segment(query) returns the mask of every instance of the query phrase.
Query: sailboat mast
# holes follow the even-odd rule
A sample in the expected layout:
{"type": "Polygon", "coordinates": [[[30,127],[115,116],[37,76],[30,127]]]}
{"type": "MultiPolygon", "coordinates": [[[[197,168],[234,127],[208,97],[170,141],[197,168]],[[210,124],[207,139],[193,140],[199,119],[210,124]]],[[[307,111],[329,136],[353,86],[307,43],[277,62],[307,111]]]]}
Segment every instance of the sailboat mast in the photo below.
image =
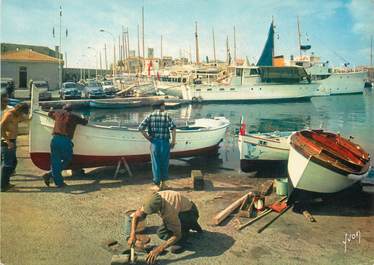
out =
{"type": "Polygon", "coordinates": [[[230,62],[229,55],[229,39],[227,35],[226,42],[226,61],[229,66],[229,60],[230,62]]]}
{"type": "Polygon", "coordinates": [[[298,46],[300,57],[301,55],[301,36],[300,27],[299,18],[297,15],[297,20],[298,36],[298,46]]]}
{"type": "Polygon", "coordinates": [[[234,64],[236,64],[236,58],[237,60],[236,53],[236,29],[234,24],[234,64]]]}
{"type": "Polygon", "coordinates": [[[199,61],[199,53],[198,38],[197,23],[196,21],[195,24],[195,37],[196,53],[196,64],[197,64],[201,63],[199,61]]]}
{"type": "Polygon", "coordinates": [[[373,34],[371,37],[371,46],[370,61],[370,65],[373,66],[373,34]]]}
{"type": "Polygon", "coordinates": [[[213,39],[213,48],[214,62],[216,63],[217,62],[216,57],[216,52],[215,41],[214,28],[212,29],[213,39]]]}
{"type": "Polygon", "coordinates": [[[144,37],[145,33],[144,35],[144,5],[142,8],[142,49],[143,61],[145,58],[145,50],[144,37]]]}
{"type": "Polygon", "coordinates": [[[163,37],[161,34],[160,43],[160,59],[164,58],[163,57],[163,37]]]}

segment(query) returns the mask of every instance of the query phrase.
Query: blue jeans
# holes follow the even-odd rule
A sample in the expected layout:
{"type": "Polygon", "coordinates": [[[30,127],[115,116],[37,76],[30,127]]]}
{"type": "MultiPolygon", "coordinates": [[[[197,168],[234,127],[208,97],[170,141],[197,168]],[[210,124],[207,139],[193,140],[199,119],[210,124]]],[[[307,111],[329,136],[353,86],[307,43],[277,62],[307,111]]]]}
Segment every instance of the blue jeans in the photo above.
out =
{"type": "Polygon", "coordinates": [[[151,140],[151,159],[152,163],[153,181],[156,185],[159,185],[161,181],[167,180],[168,178],[169,157],[170,155],[170,146],[169,139],[161,139],[155,138],[151,140]]]}
{"type": "Polygon", "coordinates": [[[52,139],[50,147],[51,149],[51,162],[52,174],[55,184],[58,186],[62,185],[64,182],[63,178],[61,174],[62,170],[66,169],[70,163],[72,159],[73,151],[73,144],[70,138],[64,136],[58,135],[54,135],[52,139]]]}
{"type": "Polygon", "coordinates": [[[14,145],[14,149],[9,149],[7,144],[6,143],[2,141],[1,146],[1,188],[3,189],[8,188],[11,175],[13,174],[17,165],[16,148],[16,142],[17,141],[13,140],[14,145]]]}

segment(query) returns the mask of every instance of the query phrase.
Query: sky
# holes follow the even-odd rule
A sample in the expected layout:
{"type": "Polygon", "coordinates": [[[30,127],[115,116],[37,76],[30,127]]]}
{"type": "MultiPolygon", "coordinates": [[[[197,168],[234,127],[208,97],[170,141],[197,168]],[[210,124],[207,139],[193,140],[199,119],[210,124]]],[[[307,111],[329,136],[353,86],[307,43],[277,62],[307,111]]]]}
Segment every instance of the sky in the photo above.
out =
{"type": "Polygon", "coordinates": [[[96,50],[98,61],[101,53],[104,66],[104,44],[108,46],[108,62],[113,61],[113,38],[108,34],[100,32],[101,28],[116,35],[116,48],[118,52],[118,37],[122,31],[122,26],[129,29],[130,49],[137,50],[137,25],[141,25],[141,10],[144,5],[145,23],[145,51],[149,47],[153,47],[155,56],[160,57],[160,36],[163,35],[163,55],[177,57],[181,54],[189,58],[189,50],[195,59],[195,21],[198,21],[200,60],[207,57],[213,59],[213,48],[212,31],[214,27],[217,59],[226,60],[226,39],[228,35],[231,50],[233,50],[233,28],[236,28],[237,57],[247,58],[256,64],[265,43],[272,17],[276,26],[275,54],[287,57],[299,54],[297,43],[297,16],[299,16],[302,40],[303,44],[311,44],[314,54],[320,56],[322,61],[329,61],[331,65],[339,66],[348,61],[353,66],[370,64],[370,39],[374,32],[374,0],[234,0],[89,0],[35,0],[31,1],[19,0],[1,0],[1,29],[0,36],[1,42],[40,45],[52,48],[59,43],[59,7],[62,6],[62,31],[68,30],[68,36],[62,35],[62,51],[67,54],[67,67],[96,67],[96,50]],[[55,39],[52,33],[55,27],[55,39]]]}

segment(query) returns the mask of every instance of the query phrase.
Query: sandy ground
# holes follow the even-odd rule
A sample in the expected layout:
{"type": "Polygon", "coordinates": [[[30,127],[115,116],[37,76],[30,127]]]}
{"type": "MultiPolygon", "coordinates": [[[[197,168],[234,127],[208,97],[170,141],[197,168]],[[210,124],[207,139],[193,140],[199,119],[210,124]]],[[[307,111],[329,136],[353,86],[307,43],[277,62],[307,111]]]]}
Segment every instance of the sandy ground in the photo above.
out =
{"type": "MultiPolygon", "coordinates": [[[[234,218],[230,219],[221,226],[215,227],[210,225],[212,216],[248,191],[256,190],[265,179],[254,178],[247,175],[232,171],[206,169],[203,165],[211,161],[202,159],[198,165],[192,165],[182,162],[174,163],[170,169],[171,180],[169,185],[191,198],[197,205],[200,211],[200,222],[205,231],[202,235],[193,234],[189,240],[188,250],[181,254],[176,255],[169,252],[159,258],[158,264],[370,264],[374,264],[374,194],[369,192],[351,192],[310,206],[309,210],[318,221],[310,224],[300,213],[289,210],[261,234],[256,233],[258,229],[276,215],[273,213],[239,232],[234,227],[234,218]],[[207,178],[205,191],[191,191],[189,177],[191,169],[201,169],[207,178]],[[345,236],[359,233],[360,238],[347,243],[346,250],[343,243],[345,236]]],[[[1,194],[1,263],[8,265],[48,265],[53,264],[78,265],[110,264],[112,255],[126,249],[126,243],[122,233],[122,227],[125,211],[139,207],[144,197],[151,193],[149,190],[151,177],[150,164],[132,167],[135,177],[122,176],[118,179],[113,178],[114,168],[92,169],[85,176],[75,177],[67,176],[66,181],[70,186],[63,190],[45,187],[41,177],[44,172],[34,167],[28,155],[28,136],[24,135],[19,137],[19,164],[16,175],[10,181],[17,186],[10,191],[1,194]],[[119,244],[112,248],[106,247],[106,242],[113,239],[118,240],[119,244]]],[[[157,216],[150,216],[147,220],[148,230],[152,239],[152,245],[160,242],[153,233],[160,220],[157,216]]],[[[139,254],[139,261],[144,260],[144,254],[139,254]]]]}

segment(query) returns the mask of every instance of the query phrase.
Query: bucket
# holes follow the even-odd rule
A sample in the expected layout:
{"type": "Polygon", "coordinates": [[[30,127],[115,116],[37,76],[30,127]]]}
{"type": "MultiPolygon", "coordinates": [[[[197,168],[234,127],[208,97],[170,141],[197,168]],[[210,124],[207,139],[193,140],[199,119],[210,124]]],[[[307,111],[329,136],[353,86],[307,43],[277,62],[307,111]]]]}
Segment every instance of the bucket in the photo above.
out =
{"type": "Polygon", "coordinates": [[[288,191],[288,180],[287,178],[284,178],[280,179],[276,179],[276,191],[277,195],[283,196],[286,195],[287,197],[288,191]]]}

